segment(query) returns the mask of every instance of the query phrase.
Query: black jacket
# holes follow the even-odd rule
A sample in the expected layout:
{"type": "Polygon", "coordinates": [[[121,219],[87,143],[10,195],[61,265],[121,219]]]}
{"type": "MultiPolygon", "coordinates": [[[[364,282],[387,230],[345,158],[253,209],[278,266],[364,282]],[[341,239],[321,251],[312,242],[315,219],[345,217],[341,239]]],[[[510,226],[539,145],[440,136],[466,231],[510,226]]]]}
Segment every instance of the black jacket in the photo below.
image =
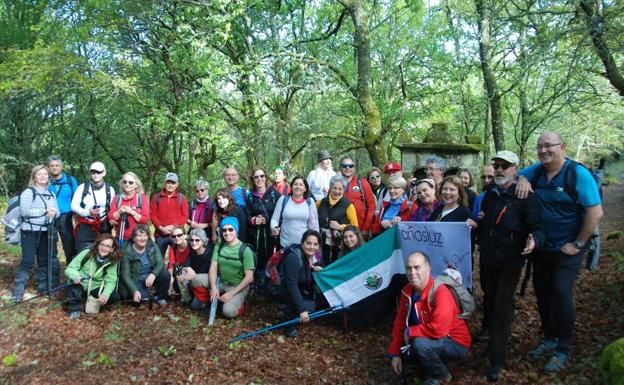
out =
{"type": "Polygon", "coordinates": [[[295,245],[290,247],[283,260],[284,282],[289,298],[289,302],[293,304],[298,314],[306,310],[304,300],[314,300],[314,281],[311,275],[311,269],[308,260],[304,255],[303,251],[299,245],[295,245]]]}
{"type": "Polygon", "coordinates": [[[484,266],[493,267],[507,266],[512,267],[520,267],[524,265],[526,258],[520,254],[525,247],[527,236],[532,234],[536,243],[536,248],[540,247],[544,241],[545,235],[540,224],[540,213],[537,198],[533,193],[526,199],[520,199],[515,196],[515,183],[507,189],[502,191],[495,185],[487,190],[480,206],[484,216],[478,220],[478,243],[480,247],[480,261],[484,266]]]}

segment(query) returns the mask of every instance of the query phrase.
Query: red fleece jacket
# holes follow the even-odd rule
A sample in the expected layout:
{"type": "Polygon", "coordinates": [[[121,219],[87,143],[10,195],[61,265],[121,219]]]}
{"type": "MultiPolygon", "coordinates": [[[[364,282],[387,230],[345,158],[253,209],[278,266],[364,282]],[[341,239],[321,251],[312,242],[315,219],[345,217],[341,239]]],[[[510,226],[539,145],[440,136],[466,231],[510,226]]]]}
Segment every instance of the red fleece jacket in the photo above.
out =
{"type": "Polygon", "coordinates": [[[161,226],[166,226],[170,225],[179,226],[183,226],[186,224],[189,217],[188,210],[188,204],[186,197],[182,196],[181,205],[178,196],[179,192],[177,190],[170,196],[167,195],[167,191],[164,189],[159,193],[160,197],[160,201],[157,205],[157,196],[156,194],[152,197],[150,207],[150,218],[155,228],[155,236],[161,236],[163,235],[159,228],[161,226]]]}
{"type": "Polygon", "coordinates": [[[365,178],[358,178],[360,179],[364,197],[364,202],[362,199],[362,195],[359,188],[356,175],[354,176],[348,184],[347,188],[344,193],[344,196],[348,198],[354,205],[357,215],[359,227],[362,232],[370,230],[373,223],[376,205],[376,201],[375,196],[369,183],[365,178]]]}
{"type": "Polygon", "coordinates": [[[413,289],[409,283],[402,289],[399,307],[394,322],[391,342],[388,348],[388,354],[392,356],[400,356],[400,349],[404,342],[405,329],[409,327],[409,334],[410,340],[419,337],[424,337],[432,339],[437,339],[449,337],[469,350],[471,343],[471,336],[466,321],[456,317],[461,313],[449,289],[444,285],[440,285],[434,294],[433,306],[427,299],[434,282],[431,276],[419,300],[412,305],[411,300],[413,289]],[[416,325],[408,326],[410,306],[415,307],[420,323],[416,325]]]}

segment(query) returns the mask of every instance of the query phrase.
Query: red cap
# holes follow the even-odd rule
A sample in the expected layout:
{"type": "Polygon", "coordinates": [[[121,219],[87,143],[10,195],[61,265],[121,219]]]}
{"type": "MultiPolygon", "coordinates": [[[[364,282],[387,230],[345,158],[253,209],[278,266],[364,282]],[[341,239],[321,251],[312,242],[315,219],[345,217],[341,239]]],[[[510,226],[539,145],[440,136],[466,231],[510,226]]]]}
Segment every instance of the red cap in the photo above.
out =
{"type": "Polygon", "coordinates": [[[401,171],[401,165],[397,162],[391,162],[385,166],[384,171],[386,174],[389,173],[397,171],[401,171]]]}

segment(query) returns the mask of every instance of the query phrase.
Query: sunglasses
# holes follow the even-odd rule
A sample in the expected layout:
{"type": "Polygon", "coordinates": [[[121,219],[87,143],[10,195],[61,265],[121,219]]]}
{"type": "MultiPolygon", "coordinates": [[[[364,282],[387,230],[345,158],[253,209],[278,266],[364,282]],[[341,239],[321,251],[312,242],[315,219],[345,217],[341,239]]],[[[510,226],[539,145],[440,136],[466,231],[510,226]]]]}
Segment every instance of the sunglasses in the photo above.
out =
{"type": "Polygon", "coordinates": [[[122,184],[127,185],[133,185],[135,182],[134,181],[124,180],[123,179],[122,184]]]}
{"type": "Polygon", "coordinates": [[[233,232],[236,230],[232,227],[227,227],[229,228],[222,228],[222,232],[224,233],[229,232],[233,232]]]}
{"type": "Polygon", "coordinates": [[[93,174],[98,174],[98,175],[103,173],[105,171],[91,170],[90,169],[90,173],[93,174]]]}
{"type": "Polygon", "coordinates": [[[494,177],[490,175],[482,175],[481,178],[482,180],[493,179],[494,177]]]}
{"type": "Polygon", "coordinates": [[[374,180],[380,179],[381,178],[380,175],[373,175],[369,177],[369,179],[374,180]]]}
{"type": "Polygon", "coordinates": [[[196,191],[197,193],[204,192],[207,190],[204,188],[200,189],[196,189],[196,191]]]}
{"type": "Polygon", "coordinates": [[[178,234],[173,234],[172,236],[176,238],[182,237],[185,235],[182,233],[178,234]]]}
{"type": "Polygon", "coordinates": [[[192,238],[188,241],[191,243],[198,243],[203,241],[201,239],[193,238],[192,238]]]}
{"type": "Polygon", "coordinates": [[[253,178],[255,180],[260,179],[264,179],[266,177],[263,173],[262,175],[254,175],[253,178]]]}
{"type": "Polygon", "coordinates": [[[497,163],[493,163],[492,166],[495,169],[493,170],[499,169],[499,168],[503,170],[507,170],[508,168],[512,166],[512,164],[506,163],[508,164],[497,163]]]}
{"type": "Polygon", "coordinates": [[[354,168],[354,164],[341,164],[340,167],[343,168],[349,169],[354,168]]]}

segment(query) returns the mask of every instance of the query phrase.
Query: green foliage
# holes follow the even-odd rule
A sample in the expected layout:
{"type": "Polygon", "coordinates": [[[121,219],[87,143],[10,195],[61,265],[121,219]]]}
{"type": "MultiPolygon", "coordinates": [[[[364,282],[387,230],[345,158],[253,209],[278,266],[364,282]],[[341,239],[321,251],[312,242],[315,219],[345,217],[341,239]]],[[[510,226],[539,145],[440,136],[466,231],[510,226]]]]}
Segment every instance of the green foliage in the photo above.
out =
{"type": "Polygon", "coordinates": [[[600,370],[605,385],[624,385],[624,338],[620,338],[607,346],[603,351],[600,360],[600,370]]]}
{"type": "Polygon", "coordinates": [[[607,240],[618,239],[624,236],[624,232],[622,231],[616,231],[609,233],[606,238],[607,240]]]}
{"type": "Polygon", "coordinates": [[[12,366],[17,364],[17,357],[15,354],[11,353],[3,357],[2,361],[3,365],[8,366],[12,366]]]}
{"type": "Polygon", "coordinates": [[[158,351],[165,357],[169,357],[175,354],[176,353],[176,349],[175,346],[171,345],[169,346],[160,346],[158,347],[158,351]]]}

